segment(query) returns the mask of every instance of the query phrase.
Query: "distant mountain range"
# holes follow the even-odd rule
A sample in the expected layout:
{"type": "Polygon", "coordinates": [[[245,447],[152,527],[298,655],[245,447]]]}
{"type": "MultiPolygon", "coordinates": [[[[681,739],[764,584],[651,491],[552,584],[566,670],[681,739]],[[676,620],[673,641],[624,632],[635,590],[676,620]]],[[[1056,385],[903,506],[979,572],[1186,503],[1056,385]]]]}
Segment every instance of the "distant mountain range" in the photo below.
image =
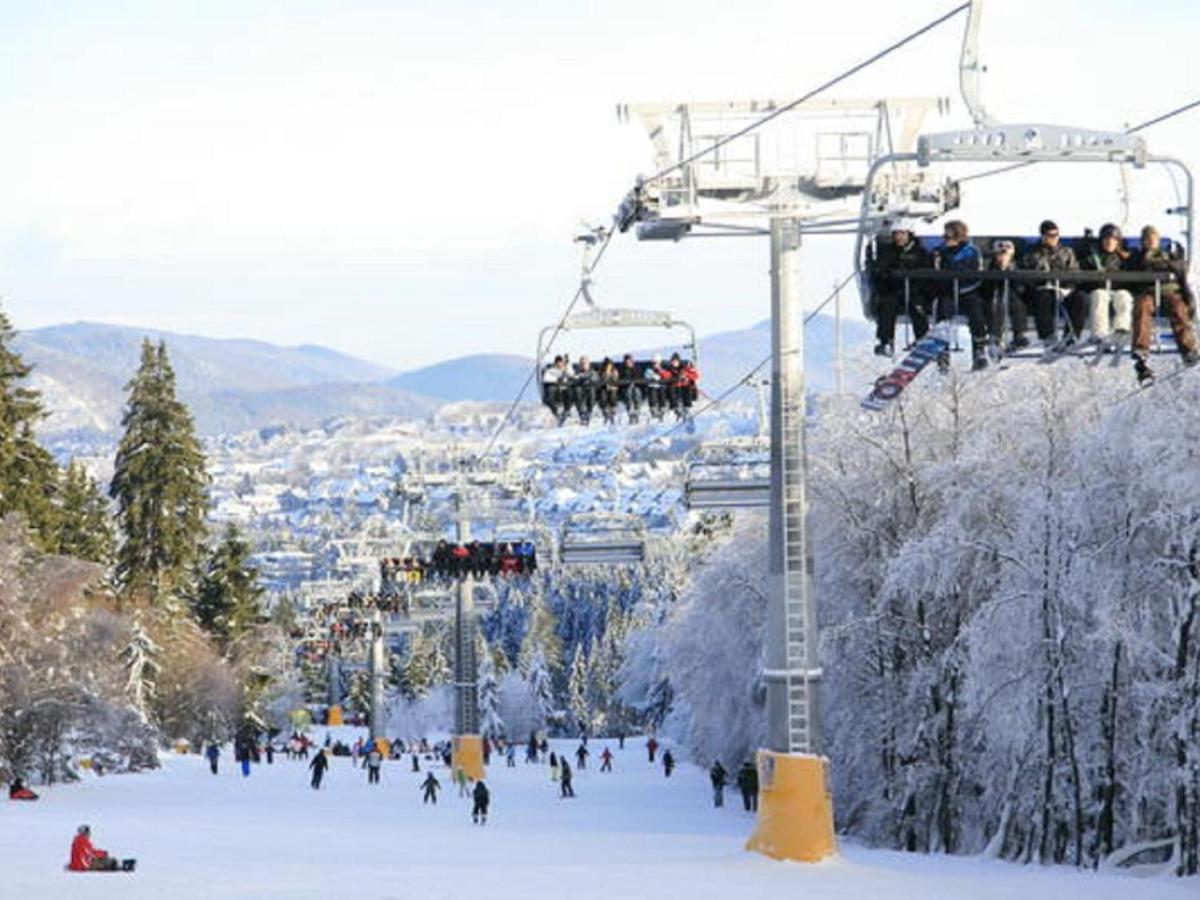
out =
{"type": "MultiPolygon", "coordinates": [[[[470,355],[402,373],[320,346],[282,347],[259,341],[209,338],[97,323],[75,323],[27,331],[18,336],[16,349],[35,366],[34,385],[42,391],[51,414],[41,430],[48,437],[73,435],[97,438],[118,433],[126,383],[136,370],[143,338],[166,341],[177,376],[180,398],[189,405],[203,434],[227,433],[280,424],[306,428],[340,415],[423,417],[445,403],[467,400],[506,402],[516,395],[532,371],[533,359],[511,355],[470,355]]],[[[740,379],[769,353],[770,324],[764,321],[748,329],[715,334],[698,341],[703,387],[713,395],[740,379]]],[[[833,319],[818,315],[806,328],[806,365],[810,390],[823,391],[832,384],[833,319]]],[[[845,347],[854,348],[870,341],[869,327],[860,321],[843,322],[845,347]]],[[[531,386],[525,399],[537,402],[536,386],[531,386]]],[[[572,351],[565,341],[558,350],[572,351]]]]}

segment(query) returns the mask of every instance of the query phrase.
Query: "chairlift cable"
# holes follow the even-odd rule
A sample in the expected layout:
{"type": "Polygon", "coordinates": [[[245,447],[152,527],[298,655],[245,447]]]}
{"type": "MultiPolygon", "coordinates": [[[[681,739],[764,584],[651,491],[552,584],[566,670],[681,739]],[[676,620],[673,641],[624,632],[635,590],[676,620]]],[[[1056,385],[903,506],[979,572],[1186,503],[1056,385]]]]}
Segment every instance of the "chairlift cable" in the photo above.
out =
{"type": "Polygon", "coordinates": [[[707,147],[645,179],[639,181],[640,186],[657,181],[678,170],[687,166],[789,112],[884,58],[963,12],[971,6],[970,2],[962,4],[831,79],[798,98],[776,109],[741,129],[723,137],[707,147]]]}
{"type": "MultiPolygon", "coordinates": [[[[634,449],[632,453],[640,453],[650,448],[653,444],[670,436],[691,421],[719,406],[772,361],[772,356],[768,355],[717,397],[713,398],[706,404],[686,419],[676,423],[664,431],[634,449]]],[[[817,315],[857,276],[853,272],[838,284],[824,300],[814,309],[804,316],[805,325],[817,315]]]]}
{"type": "MultiPolygon", "coordinates": [[[[538,371],[540,361],[536,361],[502,420],[497,426],[483,451],[479,455],[476,459],[482,459],[490,453],[500,435],[510,422],[524,396],[538,371]]],[[[584,297],[586,281],[581,281],[572,298],[556,325],[546,346],[547,352],[551,349],[557,337],[563,330],[566,322],[581,298],[584,297]]],[[[608,229],[601,246],[588,267],[587,274],[594,272],[603,258],[617,229],[608,229]]]]}

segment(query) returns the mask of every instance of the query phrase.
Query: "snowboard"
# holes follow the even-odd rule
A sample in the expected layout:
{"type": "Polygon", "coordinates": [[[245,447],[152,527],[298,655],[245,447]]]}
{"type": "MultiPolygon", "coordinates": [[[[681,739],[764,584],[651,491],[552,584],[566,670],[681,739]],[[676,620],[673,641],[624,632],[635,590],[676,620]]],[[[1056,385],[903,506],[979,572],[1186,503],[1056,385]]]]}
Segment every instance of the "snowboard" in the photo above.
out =
{"type": "Polygon", "coordinates": [[[871,393],[861,401],[861,407],[877,411],[887,408],[924,369],[950,350],[949,341],[942,337],[929,334],[917,342],[892,372],[878,379],[871,393]]]}

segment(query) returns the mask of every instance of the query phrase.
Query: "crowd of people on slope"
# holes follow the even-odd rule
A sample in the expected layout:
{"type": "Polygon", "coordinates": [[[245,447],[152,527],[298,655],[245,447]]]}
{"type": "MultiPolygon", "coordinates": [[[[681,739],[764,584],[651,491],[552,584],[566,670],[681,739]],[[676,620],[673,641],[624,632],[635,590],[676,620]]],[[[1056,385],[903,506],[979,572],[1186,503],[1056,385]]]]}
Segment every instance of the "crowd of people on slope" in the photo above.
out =
{"type": "Polygon", "coordinates": [[[1094,237],[1090,232],[1074,248],[1064,243],[1056,222],[1047,219],[1040,224],[1038,241],[1019,254],[1016,240],[996,238],[984,254],[970,241],[968,226],[960,220],[945,223],[942,244],[926,250],[909,225],[893,226],[889,241],[881,242],[869,263],[876,328],[876,355],[893,356],[897,316],[907,313],[918,341],[929,331],[930,323],[965,313],[972,337],[973,369],[983,370],[1006,354],[1031,346],[1028,334],[1030,316],[1042,350],[1048,357],[1088,346],[1096,352],[1118,353],[1129,346],[1139,380],[1152,376],[1148,362],[1160,300],[1185,365],[1200,363],[1194,327],[1195,295],[1187,279],[1187,263],[1178,247],[1167,250],[1156,227],[1143,227],[1137,246],[1129,246],[1117,225],[1105,223],[1094,237]],[[1037,273],[1046,279],[973,279],[969,275],[980,272],[1037,273]],[[948,281],[920,276],[923,269],[962,273],[962,277],[948,281]],[[1111,281],[1113,273],[1147,273],[1146,281],[1111,281]],[[1060,279],[1064,273],[1094,273],[1096,277],[1060,279]]]}
{"type": "Polygon", "coordinates": [[[437,543],[428,559],[418,557],[386,558],[381,561],[381,577],[385,584],[420,584],[432,579],[453,580],[470,576],[475,578],[523,576],[533,574],[539,568],[534,542],[527,540],[504,542],[471,541],[464,544],[442,540],[437,543]]]}
{"type": "MultiPolygon", "coordinates": [[[[491,790],[482,779],[471,781],[464,769],[453,767],[450,741],[431,743],[424,738],[406,743],[398,738],[392,741],[359,738],[347,751],[357,762],[360,758],[369,784],[379,784],[381,766],[386,755],[398,760],[411,751],[414,772],[419,771],[417,754],[434,755],[450,769],[460,797],[471,799],[471,820],[478,825],[486,824],[491,802],[491,790]]],[[[92,844],[90,826],[80,825],[72,842],[67,868],[72,871],[135,871],[136,859],[120,860],[92,844]]],[[[525,745],[525,763],[545,762],[562,799],[574,799],[574,770],[565,755],[552,750],[544,734],[532,733],[525,745]]],[[[329,769],[331,756],[338,755],[337,747],[347,747],[344,742],[336,741],[327,732],[324,747],[318,750],[309,764],[312,789],[319,790],[329,769]]],[[[759,787],[757,769],[747,760],[738,771],[735,781],[743,800],[743,808],[749,812],[757,811],[759,787]]],[[[504,755],[510,768],[515,765],[516,742],[510,742],[501,737],[481,738],[485,759],[494,753],[504,755]]],[[[709,770],[714,806],[723,807],[725,789],[729,781],[728,773],[720,761],[716,759],[709,770]]],[[[423,805],[437,805],[441,783],[431,768],[419,785],[423,805]]],[[[573,754],[579,771],[586,770],[590,754],[588,738],[585,734],[573,754]]],[[[38,799],[19,778],[9,788],[10,798],[16,800],[38,799]]],[[[614,754],[606,744],[599,755],[602,773],[612,773],[614,754]]],[[[670,778],[675,766],[674,754],[667,748],[660,757],[665,778],[670,778]]],[[[217,775],[220,752],[218,744],[210,744],[205,752],[213,773],[217,775]]],[[[647,760],[653,766],[660,744],[652,734],[646,741],[647,760]]],[[[305,750],[314,743],[308,736],[295,731],[287,743],[297,743],[305,750]]],[[[235,757],[250,758],[250,747],[243,739],[235,742],[235,757]]],[[[626,735],[622,732],[617,735],[618,749],[624,749],[626,735]]],[[[255,753],[255,761],[265,755],[270,762],[270,750],[255,753]]]]}
{"type": "Polygon", "coordinates": [[[599,409],[605,424],[615,424],[618,407],[624,408],[630,425],[638,423],[644,408],[654,421],[661,421],[668,409],[679,419],[685,418],[698,397],[700,374],[694,362],[674,353],[665,363],[660,355],[648,360],[638,360],[626,353],[619,364],[608,356],[598,363],[583,355],[573,363],[567,355],[559,355],[541,371],[541,395],[543,403],[554,415],[559,426],[564,425],[574,410],[581,424],[588,425],[595,410],[599,409]]]}

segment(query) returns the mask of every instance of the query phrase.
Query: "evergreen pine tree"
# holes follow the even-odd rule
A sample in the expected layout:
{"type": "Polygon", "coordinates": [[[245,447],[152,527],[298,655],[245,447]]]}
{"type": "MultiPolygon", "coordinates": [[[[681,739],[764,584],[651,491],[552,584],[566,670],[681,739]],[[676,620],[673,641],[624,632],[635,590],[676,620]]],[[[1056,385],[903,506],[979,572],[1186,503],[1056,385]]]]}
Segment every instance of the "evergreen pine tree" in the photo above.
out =
{"type": "Polygon", "coordinates": [[[217,640],[219,646],[227,651],[232,643],[256,625],[261,614],[260,603],[263,590],[257,585],[257,571],[249,564],[250,546],[242,537],[234,524],[229,523],[218,545],[213,549],[205,562],[190,599],[193,614],[201,626],[217,640]]]}
{"type": "Polygon", "coordinates": [[[557,632],[557,618],[543,596],[539,594],[533,605],[528,628],[522,644],[520,656],[518,661],[520,670],[528,676],[531,661],[536,652],[540,651],[544,663],[551,672],[562,670],[564,661],[562,641],[557,632]]]}
{"type": "Polygon", "coordinates": [[[146,717],[149,703],[154,699],[157,676],[161,668],[158,661],[161,650],[147,632],[139,619],[135,617],[133,623],[129,640],[122,652],[121,657],[127,673],[126,689],[131,705],[141,716],[146,717]]]}
{"type": "Polygon", "coordinates": [[[478,697],[480,728],[480,734],[485,737],[492,738],[503,736],[505,728],[500,712],[500,686],[491,652],[485,650],[481,657],[478,673],[478,697]]]}
{"type": "Polygon", "coordinates": [[[60,472],[53,458],[35,439],[35,424],[45,415],[39,393],[23,384],[33,369],[11,348],[16,332],[7,317],[0,311],[0,518],[14,512],[23,515],[41,550],[56,551],[58,518],[54,501],[60,472]]]}
{"type": "Polygon", "coordinates": [[[539,725],[544,726],[552,717],[555,709],[552,678],[543,655],[540,649],[535,649],[530,660],[526,678],[527,683],[539,720],[539,725]]]}
{"type": "Polygon", "coordinates": [[[176,398],[174,373],[169,362],[165,345],[144,341],[139,369],[127,386],[128,400],[122,423],[125,430],[118,447],[110,493],[117,502],[117,519],[123,539],[117,555],[116,580],[128,590],[143,590],[160,603],[180,586],[200,553],[207,508],[205,458],[188,409],[176,398]]]}
{"type": "Polygon", "coordinates": [[[572,714],[581,730],[585,731],[590,730],[592,714],[589,701],[587,660],[583,652],[582,646],[577,644],[569,671],[568,686],[569,706],[572,714]]]}
{"type": "Polygon", "coordinates": [[[112,562],[115,546],[115,539],[107,502],[95,480],[91,478],[81,464],[73,461],[62,473],[59,495],[60,523],[57,539],[57,553],[107,565],[112,562]]]}

